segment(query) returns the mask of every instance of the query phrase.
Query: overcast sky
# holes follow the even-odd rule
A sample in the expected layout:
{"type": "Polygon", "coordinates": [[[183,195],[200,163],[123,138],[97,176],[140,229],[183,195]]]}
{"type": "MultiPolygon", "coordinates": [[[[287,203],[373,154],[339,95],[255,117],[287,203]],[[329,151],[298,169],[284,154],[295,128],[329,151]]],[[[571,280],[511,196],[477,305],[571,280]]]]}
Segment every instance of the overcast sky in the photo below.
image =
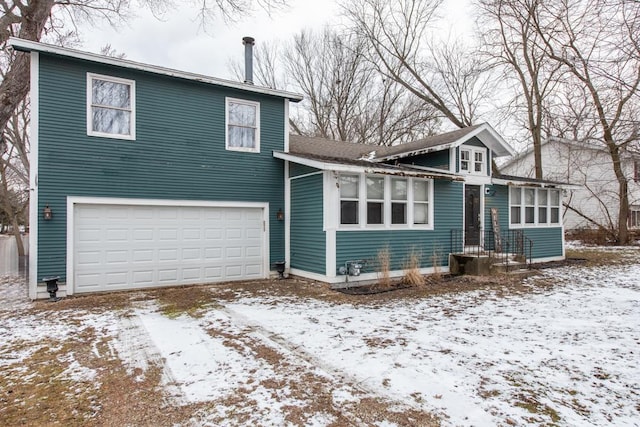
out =
{"type": "MultiPolygon", "coordinates": [[[[326,25],[339,25],[339,9],[336,0],[313,1],[305,0],[290,0],[290,9],[277,12],[270,17],[263,11],[259,10],[252,16],[241,18],[235,23],[226,23],[220,20],[203,31],[197,20],[197,11],[193,8],[184,8],[171,11],[160,20],[144,9],[125,25],[115,30],[106,24],[79,28],[83,41],[81,49],[97,53],[103,45],[109,44],[119,53],[124,53],[127,59],[216,77],[235,79],[229,68],[230,59],[243,61],[242,36],[253,36],[257,44],[277,40],[287,40],[303,29],[320,29],[326,25]]],[[[447,19],[442,24],[442,35],[450,31],[465,32],[472,24],[468,14],[467,0],[445,0],[443,12],[447,19]]]]}

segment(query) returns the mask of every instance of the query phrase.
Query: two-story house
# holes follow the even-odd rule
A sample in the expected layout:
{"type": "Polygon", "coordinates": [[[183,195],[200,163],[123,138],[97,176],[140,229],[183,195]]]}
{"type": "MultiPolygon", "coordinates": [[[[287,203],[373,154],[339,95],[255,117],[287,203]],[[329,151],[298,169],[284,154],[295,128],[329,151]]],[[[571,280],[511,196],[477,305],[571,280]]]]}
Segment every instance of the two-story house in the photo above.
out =
{"type": "MultiPolygon", "coordinates": [[[[558,138],[550,138],[542,144],[543,173],[546,179],[570,182],[577,185],[568,190],[564,200],[568,207],[563,210],[564,224],[567,231],[603,227],[615,230],[618,226],[618,213],[620,202],[618,183],[612,164],[610,155],[604,145],[591,142],[570,140],[558,138]]],[[[622,170],[627,179],[630,210],[627,220],[630,229],[640,229],[640,153],[628,151],[622,153],[622,170]]],[[[532,149],[528,149],[507,161],[500,169],[506,173],[516,173],[522,176],[535,176],[535,163],[532,149]]]]}
{"type": "Polygon", "coordinates": [[[466,247],[496,246],[487,236],[514,232],[533,243],[528,256],[534,260],[560,259],[564,256],[559,183],[492,175],[491,158],[514,154],[510,146],[486,123],[389,148],[289,135],[289,104],[303,99],[298,94],[184,72],[55,46],[12,38],[10,45],[31,57],[31,102],[30,297],[46,297],[43,279],[59,275],[62,291],[68,295],[102,291],[269,278],[275,262],[284,261],[290,273],[330,283],[376,279],[375,259],[379,249],[388,248],[391,255],[390,276],[402,276],[404,259],[411,250],[421,254],[421,272],[447,271],[449,253],[463,252],[466,247]],[[357,272],[352,267],[364,263],[357,272]]]}

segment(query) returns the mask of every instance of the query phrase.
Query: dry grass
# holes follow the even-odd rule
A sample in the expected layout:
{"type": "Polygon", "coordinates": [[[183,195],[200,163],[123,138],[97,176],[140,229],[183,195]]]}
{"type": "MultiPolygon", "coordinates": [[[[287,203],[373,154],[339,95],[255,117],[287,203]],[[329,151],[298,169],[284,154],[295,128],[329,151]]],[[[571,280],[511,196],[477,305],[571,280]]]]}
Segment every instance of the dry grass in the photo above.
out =
{"type": "Polygon", "coordinates": [[[440,278],[442,274],[440,263],[443,255],[443,251],[441,247],[439,246],[434,246],[433,249],[432,253],[431,258],[432,265],[434,270],[433,275],[436,278],[440,278]]]}
{"type": "Polygon", "coordinates": [[[420,267],[421,253],[413,249],[412,249],[403,267],[404,273],[404,282],[409,285],[414,286],[424,286],[425,282],[425,278],[420,272],[420,267]]]}
{"type": "Polygon", "coordinates": [[[389,288],[391,285],[390,271],[391,257],[390,252],[388,247],[383,247],[385,248],[379,250],[377,254],[377,260],[379,269],[378,276],[378,286],[381,288],[389,288]]]}

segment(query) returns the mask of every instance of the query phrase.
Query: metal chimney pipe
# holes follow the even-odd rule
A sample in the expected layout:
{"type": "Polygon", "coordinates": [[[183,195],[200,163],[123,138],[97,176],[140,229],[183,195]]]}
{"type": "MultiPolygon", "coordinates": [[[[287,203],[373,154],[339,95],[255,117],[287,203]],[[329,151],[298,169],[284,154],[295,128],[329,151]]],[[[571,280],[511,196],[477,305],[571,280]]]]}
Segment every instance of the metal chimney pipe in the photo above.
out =
{"type": "Polygon", "coordinates": [[[245,46],[245,78],[244,83],[253,84],[253,47],[255,40],[253,37],[247,36],[242,39],[245,46]]]}

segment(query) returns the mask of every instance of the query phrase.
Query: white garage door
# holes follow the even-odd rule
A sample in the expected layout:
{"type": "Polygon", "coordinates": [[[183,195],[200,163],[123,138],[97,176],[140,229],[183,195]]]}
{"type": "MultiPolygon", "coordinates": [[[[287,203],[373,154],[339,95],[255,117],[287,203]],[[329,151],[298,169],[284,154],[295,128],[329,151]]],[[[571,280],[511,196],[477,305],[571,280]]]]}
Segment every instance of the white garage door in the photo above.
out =
{"type": "Polygon", "coordinates": [[[76,204],[74,208],[73,264],[74,292],[88,292],[215,282],[231,280],[265,278],[263,208],[106,205],[102,204],[76,204]]]}

